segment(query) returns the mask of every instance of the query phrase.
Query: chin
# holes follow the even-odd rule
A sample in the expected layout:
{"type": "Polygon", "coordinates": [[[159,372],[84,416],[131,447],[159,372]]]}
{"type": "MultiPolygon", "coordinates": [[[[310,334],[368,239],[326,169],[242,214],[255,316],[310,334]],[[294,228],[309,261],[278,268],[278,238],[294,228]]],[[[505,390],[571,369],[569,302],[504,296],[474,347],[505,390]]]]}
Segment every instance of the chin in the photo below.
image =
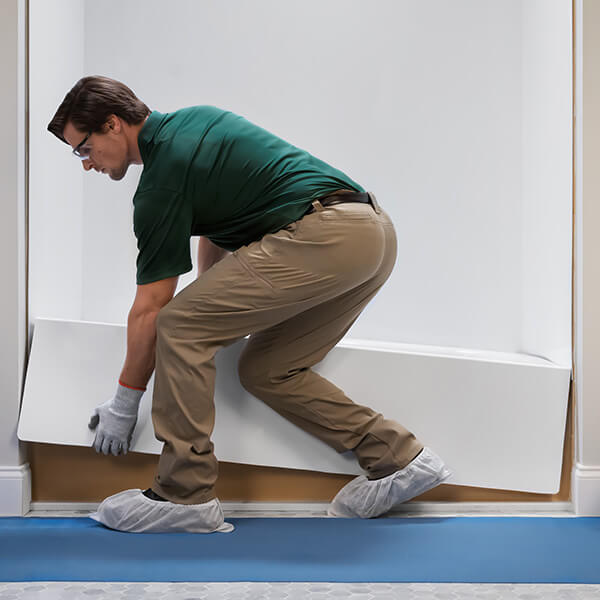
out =
{"type": "Polygon", "coordinates": [[[127,171],[127,168],[117,172],[113,172],[113,171],[109,172],[109,176],[112,180],[117,181],[122,180],[125,175],[127,171]]]}

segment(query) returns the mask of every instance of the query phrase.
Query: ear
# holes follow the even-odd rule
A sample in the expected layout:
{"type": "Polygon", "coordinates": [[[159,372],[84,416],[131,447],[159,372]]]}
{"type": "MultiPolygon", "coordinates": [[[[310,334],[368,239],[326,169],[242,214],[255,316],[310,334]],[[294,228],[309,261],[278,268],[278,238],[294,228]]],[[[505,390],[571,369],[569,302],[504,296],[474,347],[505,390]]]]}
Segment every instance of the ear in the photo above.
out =
{"type": "Polygon", "coordinates": [[[109,132],[118,133],[121,131],[121,121],[116,115],[112,114],[108,116],[103,128],[104,133],[111,133],[109,132]]]}

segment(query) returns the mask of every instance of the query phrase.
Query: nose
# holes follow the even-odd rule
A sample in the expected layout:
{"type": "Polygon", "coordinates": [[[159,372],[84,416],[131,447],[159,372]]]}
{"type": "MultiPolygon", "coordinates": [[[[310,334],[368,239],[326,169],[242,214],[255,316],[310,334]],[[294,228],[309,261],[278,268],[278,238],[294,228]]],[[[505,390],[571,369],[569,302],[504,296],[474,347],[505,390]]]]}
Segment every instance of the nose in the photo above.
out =
{"type": "Polygon", "coordinates": [[[90,159],[86,159],[82,161],[82,165],[85,171],[88,171],[92,169],[92,168],[97,171],[99,170],[92,164],[92,163],[90,159]]]}

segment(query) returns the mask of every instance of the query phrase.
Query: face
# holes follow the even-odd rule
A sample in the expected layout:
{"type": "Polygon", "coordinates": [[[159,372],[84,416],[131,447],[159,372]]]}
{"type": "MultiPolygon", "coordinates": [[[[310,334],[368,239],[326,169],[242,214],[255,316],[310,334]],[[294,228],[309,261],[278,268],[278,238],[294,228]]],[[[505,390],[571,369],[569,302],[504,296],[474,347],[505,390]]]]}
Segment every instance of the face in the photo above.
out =
{"type": "MultiPolygon", "coordinates": [[[[92,169],[102,173],[108,174],[110,178],[116,181],[120,180],[125,176],[129,165],[127,140],[120,119],[112,114],[104,126],[102,132],[95,132],[91,134],[80,150],[82,154],[89,156],[81,162],[85,171],[92,169]]],[[[76,129],[72,123],[68,122],[63,132],[64,137],[74,150],[85,138],[89,132],[76,129]]]]}

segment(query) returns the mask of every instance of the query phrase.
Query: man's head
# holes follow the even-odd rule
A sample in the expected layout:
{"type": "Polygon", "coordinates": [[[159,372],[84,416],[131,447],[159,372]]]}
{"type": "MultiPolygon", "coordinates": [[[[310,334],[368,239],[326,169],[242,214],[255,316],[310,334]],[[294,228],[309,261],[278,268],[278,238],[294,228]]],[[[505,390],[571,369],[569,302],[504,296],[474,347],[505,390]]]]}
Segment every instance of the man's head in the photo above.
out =
{"type": "Polygon", "coordinates": [[[92,169],[106,173],[115,181],[123,178],[130,164],[142,164],[137,143],[137,136],[151,110],[136,97],[132,90],[120,82],[106,77],[91,76],[80,79],[65,97],[48,126],[48,130],[64,142],[70,145],[82,159],[83,166],[86,171],[92,169]]]}

